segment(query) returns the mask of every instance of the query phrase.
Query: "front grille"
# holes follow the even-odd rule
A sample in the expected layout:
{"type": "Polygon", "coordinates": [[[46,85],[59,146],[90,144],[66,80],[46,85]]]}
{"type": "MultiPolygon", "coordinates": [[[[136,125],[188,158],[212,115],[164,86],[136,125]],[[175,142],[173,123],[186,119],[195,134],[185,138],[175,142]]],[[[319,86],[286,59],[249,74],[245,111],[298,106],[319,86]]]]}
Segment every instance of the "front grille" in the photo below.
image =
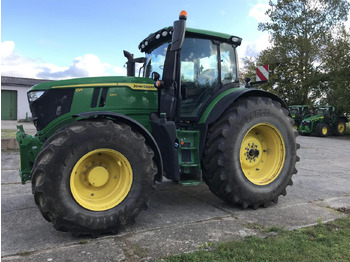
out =
{"type": "Polygon", "coordinates": [[[30,104],[30,109],[32,113],[34,124],[39,132],[41,130],[44,128],[51,122],[55,119],[64,114],[70,112],[74,93],[74,89],[52,89],[46,91],[41,97],[30,104]]]}
{"type": "Polygon", "coordinates": [[[311,122],[305,123],[307,122],[302,122],[301,125],[302,127],[306,127],[311,128],[311,122]]]}

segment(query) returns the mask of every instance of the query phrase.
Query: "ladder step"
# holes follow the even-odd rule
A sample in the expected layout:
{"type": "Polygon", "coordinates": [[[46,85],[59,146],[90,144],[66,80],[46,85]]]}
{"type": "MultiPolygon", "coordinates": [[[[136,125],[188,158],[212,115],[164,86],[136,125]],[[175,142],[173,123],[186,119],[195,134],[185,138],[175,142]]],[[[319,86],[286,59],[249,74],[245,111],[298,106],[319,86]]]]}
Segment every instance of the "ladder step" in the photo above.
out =
{"type": "Polygon", "coordinates": [[[190,163],[182,163],[181,162],[180,167],[198,167],[199,165],[200,164],[190,163]]]}
{"type": "Polygon", "coordinates": [[[201,181],[199,180],[185,180],[183,181],[179,181],[179,185],[180,184],[184,186],[196,186],[201,184],[201,181]]]}

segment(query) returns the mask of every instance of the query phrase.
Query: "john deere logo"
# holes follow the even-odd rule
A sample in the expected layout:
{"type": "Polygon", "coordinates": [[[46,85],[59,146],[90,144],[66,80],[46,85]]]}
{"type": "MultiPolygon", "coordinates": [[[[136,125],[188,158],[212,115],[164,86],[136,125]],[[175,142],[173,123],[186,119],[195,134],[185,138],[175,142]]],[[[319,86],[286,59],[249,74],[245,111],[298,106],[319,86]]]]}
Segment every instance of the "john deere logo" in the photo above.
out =
{"type": "Polygon", "coordinates": [[[146,89],[153,88],[155,87],[151,84],[134,84],[133,88],[136,89],[146,89]]]}
{"type": "Polygon", "coordinates": [[[118,83],[118,86],[127,86],[134,90],[145,90],[143,91],[148,90],[153,91],[157,90],[154,86],[153,84],[144,84],[140,83],[142,84],[130,83],[118,83]]]}

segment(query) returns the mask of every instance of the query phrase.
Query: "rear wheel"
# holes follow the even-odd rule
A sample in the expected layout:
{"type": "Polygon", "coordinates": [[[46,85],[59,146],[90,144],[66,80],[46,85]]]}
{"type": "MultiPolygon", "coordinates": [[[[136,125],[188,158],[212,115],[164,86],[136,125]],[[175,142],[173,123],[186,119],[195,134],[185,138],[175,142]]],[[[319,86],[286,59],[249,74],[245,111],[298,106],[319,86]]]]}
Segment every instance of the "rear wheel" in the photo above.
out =
{"type": "Polygon", "coordinates": [[[346,122],[343,120],[340,120],[336,121],[336,122],[334,126],[334,131],[335,135],[339,135],[337,136],[343,135],[345,134],[346,126],[346,122]]]}
{"type": "Polygon", "coordinates": [[[281,108],[281,104],[268,98],[250,97],[239,100],[234,104],[223,114],[219,120],[210,127],[203,160],[204,174],[204,179],[213,193],[225,201],[238,204],[246,208],[250,206],[256,208],[262,205],[266,206],[272,202],[276,202],[280,194],[286,195],[286,187],[292,184],[291,176],[296,173],[295,164],[298,159],[296,155],[297,145],[294,140],[298,132],[293,129],[293,121],[288,115],[288,110],[281,108]]]}
{"type": "Polygon", "coordinates": [[[106,233],[117,233],[119,228],[132,221],[142,209],[147,207],[149,196],[154,190],[154,177],[157,172],[156,166],[153,160],[153,152],[147,145],[143,136],[129,126],[122,124],[117,124],[109,120],[83,121],[74,123],[65,127],[47,140],[34,165],[32,184],[35,200],[42,214],[48,221],[53,223],[56,229],[64,231],[70,231],[74,234],[95,235],[106,233]]]}

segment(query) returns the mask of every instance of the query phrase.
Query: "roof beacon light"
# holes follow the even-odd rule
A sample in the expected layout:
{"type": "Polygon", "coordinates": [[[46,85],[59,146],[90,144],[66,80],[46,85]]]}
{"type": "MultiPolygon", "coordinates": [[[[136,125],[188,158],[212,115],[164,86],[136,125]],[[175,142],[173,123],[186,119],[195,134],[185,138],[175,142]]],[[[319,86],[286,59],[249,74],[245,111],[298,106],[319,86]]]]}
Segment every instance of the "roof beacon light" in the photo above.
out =
{"type": "Polygon", "coordinates": [[[179,19],[183,20],[187,20],[187,12],[184,10],[183,10],[180,12],[179,19]]]}

